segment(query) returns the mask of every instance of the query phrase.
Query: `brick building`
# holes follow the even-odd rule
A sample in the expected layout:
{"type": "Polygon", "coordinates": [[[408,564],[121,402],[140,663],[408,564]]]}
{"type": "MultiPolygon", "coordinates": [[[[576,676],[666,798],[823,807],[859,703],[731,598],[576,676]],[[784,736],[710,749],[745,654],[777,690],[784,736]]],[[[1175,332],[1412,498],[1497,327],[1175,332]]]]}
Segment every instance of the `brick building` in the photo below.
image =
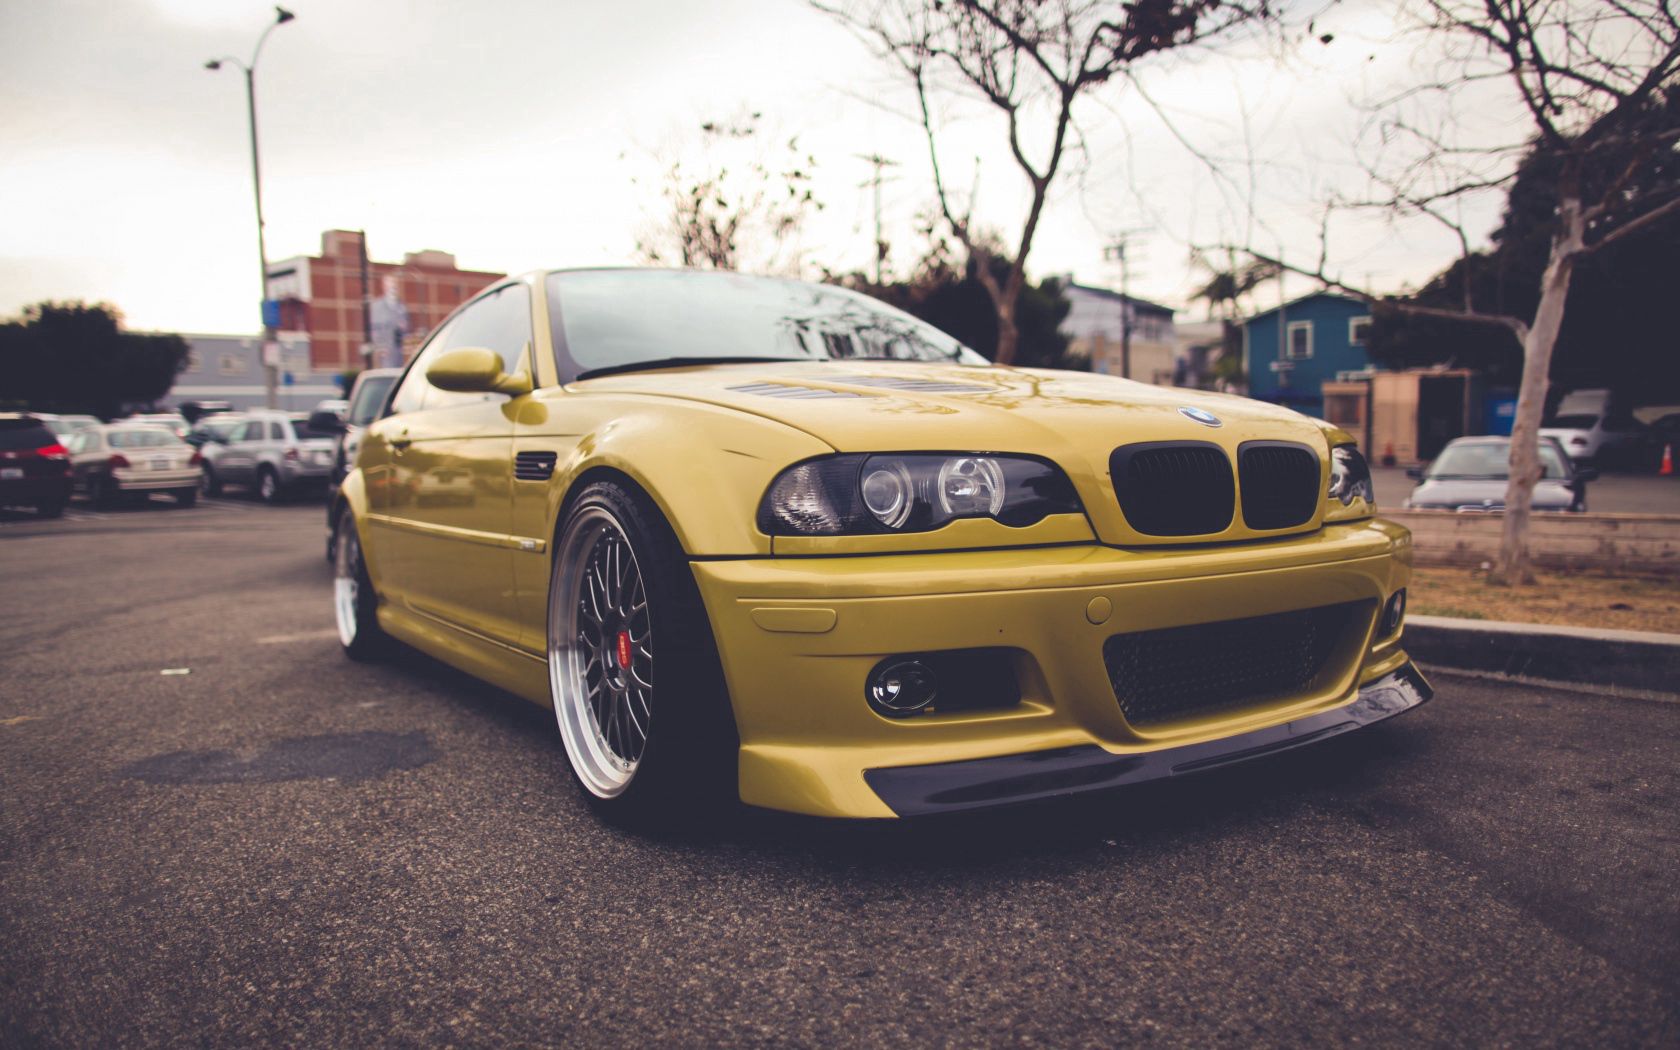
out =
{"type": "Polygon", "coordinates": [[[340,371],[363,367],[362,350],[368,329],[364,321],[365,304],[375,302],[372,320],[377,324],[381,314],[376,301],[392,291],[406,310],[406,330],[400,333],[405,354],[411,354],[417,345],[451,310],[505,274],[458,269],[453,254],[434,250],[407,253],[401,263],[378,262],[365,257],[365,234],[356,231],[332,230],[323,233],[321,255],[294,257],[269,263],[269,297],[280,302],[280,329],[284,335],[307,338],[311,365],[316,371],[340,371]]]}

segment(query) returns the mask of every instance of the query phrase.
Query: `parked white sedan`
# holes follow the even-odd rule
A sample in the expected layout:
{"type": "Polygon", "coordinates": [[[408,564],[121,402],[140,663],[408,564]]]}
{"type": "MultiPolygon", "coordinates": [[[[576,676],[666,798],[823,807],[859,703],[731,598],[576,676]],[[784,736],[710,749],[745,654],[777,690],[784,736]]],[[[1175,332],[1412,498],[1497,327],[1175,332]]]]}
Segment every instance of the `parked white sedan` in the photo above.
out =
{"type": "Polygon", "coordinates": [[[114,506],[124,495],[157,491],[169,492],[181,506],[192,506],[196,501],[201,482],[202,462],[199,452],[165,427],[147,424],[117,423],[83,429],[66,440],[72,459],[75,488],[85,492],[100,506],[114,506]]]}

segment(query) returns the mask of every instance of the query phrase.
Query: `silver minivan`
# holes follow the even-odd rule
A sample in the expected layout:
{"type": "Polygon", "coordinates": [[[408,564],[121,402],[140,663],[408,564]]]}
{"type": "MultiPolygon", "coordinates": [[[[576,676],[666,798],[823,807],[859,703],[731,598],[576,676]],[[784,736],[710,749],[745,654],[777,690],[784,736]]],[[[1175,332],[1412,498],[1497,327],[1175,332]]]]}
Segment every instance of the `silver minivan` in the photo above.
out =
{"type": "Polygon", "coordinates": [[[255,409],[244,414],[244,420],[224,437],[213,437],[203,446],[204,465],[203,488],[207,495],[218,495],[226,484],[252,488],[264,502],[274,503],[299,490],[324,489],[331,471],[334,433],[322,433],[310,427],[308,414],[255,409]]]}

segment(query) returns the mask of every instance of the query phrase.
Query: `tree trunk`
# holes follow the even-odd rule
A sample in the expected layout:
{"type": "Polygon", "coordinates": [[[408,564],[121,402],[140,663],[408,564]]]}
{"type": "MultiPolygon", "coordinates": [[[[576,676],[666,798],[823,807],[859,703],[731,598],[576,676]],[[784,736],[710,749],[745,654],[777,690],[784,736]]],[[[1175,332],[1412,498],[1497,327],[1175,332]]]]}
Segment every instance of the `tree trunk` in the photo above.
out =
{"type": "Polygon", "coordinates": [[[1505,586],[1535,583],[1528,550],[1528,531],[1533,490],[1543,471],[1539,459],[1539,434],[1549,383],[1549,369],[1555,342],[1562,322],[1576,255],[1584,247],[1584,224],[1579,196],[1566,196],[1560,201],[1557,232],[1553,239],[1549,259],[1542,279],[1541,296],[1536,314],[1524,337],[1524,367],[1510,443],[1509,468],[1500,552],[1488,582],[1505,586]]]}
{"type": "Polygon", "coordinates": [[[1015,318],[1014,302],[997,304],[997,312],[998,338],[995,359],[996,364],[1009,365],[1014,362],[1017,352],[1019,333],[1015,318]]]}

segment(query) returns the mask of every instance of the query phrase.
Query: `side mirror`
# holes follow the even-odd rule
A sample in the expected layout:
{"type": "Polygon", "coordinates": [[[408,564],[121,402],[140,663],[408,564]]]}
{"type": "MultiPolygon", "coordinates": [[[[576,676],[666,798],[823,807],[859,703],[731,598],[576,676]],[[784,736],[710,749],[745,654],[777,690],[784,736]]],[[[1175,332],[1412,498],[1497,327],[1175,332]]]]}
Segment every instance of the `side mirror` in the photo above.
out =
{"type": "Polygon", "coordinates": [[[479,347],[465,347],[446,352],[427,368],[426,377],[431,384],[441,389],[457,392],[497,392],[516,396],[529,392],[532,388],[530,377],[524,373],[508,375],[503,372],[501,357],[492,350],[479,347]]]}
{"type": "Polygon", "coordinates": [[[1424,468],[1420,467],[1408,467],[1405,472],[1408,478],[1416,480],[1421,480],[1424,476],[1424,468]]]}
{"type": "Polygon", "coordinates": [[[1599,477],[1599,470],[1595,467],[1585,467],[1575,469],[1574,480],[1581,483],[1596,481],[1599,477]]]}

